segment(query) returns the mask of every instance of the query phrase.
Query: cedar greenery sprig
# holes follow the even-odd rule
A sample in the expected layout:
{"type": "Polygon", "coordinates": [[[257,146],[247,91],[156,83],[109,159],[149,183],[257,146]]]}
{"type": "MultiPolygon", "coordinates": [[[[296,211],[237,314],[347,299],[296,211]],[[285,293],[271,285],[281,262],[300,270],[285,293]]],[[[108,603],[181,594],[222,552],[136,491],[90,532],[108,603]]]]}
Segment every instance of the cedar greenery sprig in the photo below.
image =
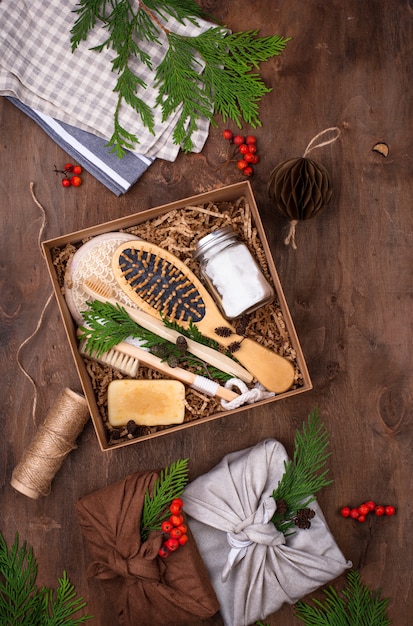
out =
{"type": "Polygon", "coordinates": [[[142,512],[140,532],[142,541],[146,540],[152,530],[160,530],[162,522],[170,515],[169,509],[172,499],[177,498],[181,496],[188,481],[188,465],[189,459],[180,459],[161,471],[160,475],[155,481],[152,494],[147,491],[144,498],[144,503],[142,512]]]}
{"type": "Polygon", "coordinates": [[[260,63],[282,53],[289,39],[278,36],[258,37],[258,31],[253,30],[231,34],[225,27],[213,27],[195,37],[187,37],[171,32],[164,24],[170,16],[183,25],[186,20],[197,26],[197,18],[211,18],[192,0],[111,0],[79,0],[77,7],[73,12],[78,15],[71,31],[72,53],[97,24],[103,25],[108,33],[107,40],[91,49],[99,53],[106,48],[113,49],[115,56],[112,61],[112,69],[118,76],[114,91],[119,95],[114,115],[114,131],[109,143],[113,151],[121,158],[127,148],[133,148],[140,138],[120,125],[119,115],[123,101],[132,107],[140,117],[144,126],[154,133],[154,117],[152,111],[145,102],[144,91],[147,86],[142,77],[131,69],[130,61],[134,56],[146,68],[152,69],[152,59],[142,47],[142,42],[151,42],[156,46],[162,45],[161,35],[166,38],[168,50],[155,72],[155,87],[158,91],[155,105],[161,107],[163,123],[182,105],[182,110],[173,130],[173,141],[187,153],[193,149],[192,135],[197,130],[197,122],[202,116],[212,123],[215,112],[221,115],[224,121],[231,118],[241,129],[243,120],[255,128],[262,125],[259,119],[258,104],[263,95],[271,91],[253,69],[258,69],[260,63]]]}
{"type": "Polygon", "coordinates": [[[150,347],[150,340],[154,334],[137,325],[129,316],[123,307],[119,304],[103,303],[95,300],[87,304],[89,308],[82,313],[86,326],[79,326],[79,332],[80,338],[85,340],[85,350],[91,354],[96,351],[97,357],[112,349],[119,343],[128,337],[138,337],[145,342],[148,341],[147,347],[150,347]]]}
{"type": "Polygon", "coordinates": [[[324,603],[313,598],[314,606],[300,600],[295,606],[295,615],[308,626],[389,626],[391,622],[387,615],[388,598],[380,599],[380,590],[374,592],[361,583],[359,572],[353,570],[348,573],[346,586],[341,592],[341,597],[331,585],[323,591],[326,596],[324,603]]]}
{"type": "Polygon", "coordinates": [[[277,529],[285,534],[294,527],[293,519],[299,510],[307,507],[315,498],[315,494],[322,488],[334,482],[326,479],[329,468],[323,469],[330,454],[327,450],[329,442],[329,435],[320,419],[316,408],[308,417],[307,423],[303,423],[302,430],[296,432],[293,458],[288,463],[284,462],[285,471],[281,480],[272,495],[276,501],[285,503],[287,511],[276,510],[272,520],[277,529]]]}
{"type": "MultiPolygon", "coordinates": [[[[88,304],[88,310],[84,311],[83,315],[86,325],[79,328],[81,339],[85,339],[85,351],[91,354],[96,351],[96,355],[99,356],[115,347],[119,343],[129,337],[139,338],[144,346],[163,360],[167,360],[172,367],[182,363],[192,367],[195,371],[214,379],[225,381],[231,379],[230,375],[206,363],[201,359],[183,350],[175,344],[142,327],[131,319],[125,309],[120,305],[95,300],[88,304]]],[[[209,342],[205,337],[203,343],[209,342]]]]}
{"type": "Polygon", "coordinates": [[[32,549],[28,547],[26,541],[20,547],[18,532],[16,534],[14,543],[9,550],[2,534],[0,532],[0,623],[6,625],[35,626],[76,626],[84,623],[93,617],[86,615],[76,618],[72,616],[85,607],[86,603],[83,598],[77,595],[74,587],[70,582],[65,571],[59,580],[57,590],[46,588],[39,589],[36,584],[38,565],[32,549]]]}

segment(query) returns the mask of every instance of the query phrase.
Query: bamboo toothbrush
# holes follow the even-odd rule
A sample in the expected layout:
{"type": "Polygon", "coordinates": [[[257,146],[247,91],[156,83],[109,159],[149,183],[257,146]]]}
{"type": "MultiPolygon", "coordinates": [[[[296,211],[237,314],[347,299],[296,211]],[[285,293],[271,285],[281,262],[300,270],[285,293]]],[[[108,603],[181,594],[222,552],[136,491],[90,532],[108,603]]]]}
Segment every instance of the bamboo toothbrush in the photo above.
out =
{"type": "Polygon", "coordinates": [[[146,312],[154,316],[161,314],[167,319],[177,321],[182,327],[188,327],[191,322],[196,325],[201,333],[213,339],[231,351],[239,362],[268,390],[278,393],[286,392],[294,382],[294,368],[291,362],[251,339],[237,334],[234,328],[221,314],[214,301],[201,282],[183,262],[171,253],[151,243],[141,240],[122,243],[115,251],[112,260],[112,267],[115,278],[120,286],[133,302],[146,312]]]}
{"type": "Polygon", "coordinates": [[[110,350],[101,354],[97,357],[96,352],[88,353],[85,348],[86,338],[81,343],[79,347],[80,352],[85,356],[92,358],[100,362],[118,368],[120,364],[122,369],[129,368],[130,372],[134,371],[136,364],[143,364],[173,379],[178,380],[203,393],[210,396],[215,396],[230,401],[240,397],[237,393],[216,383],[210,379],[193,373],[180,367],[171,367],[161,359],[135,344],[130,344],[125,341],[121,342],[110,350]]]}
{"type": "Polygon", "coordinates": [[[137,378],[139,366],[139,360],[135,356],[131,356],[115,350],[111,350],[98,355],[96,349],[91,352],[86,350],[86,340],[82,340],[79,345],[79,353],[83,356],[118,370],[125,375],[131,378],[137,378]]]}
{"type": "MultiPolygon", "coordinates": [[[[167,340],[175,343],[179,333],[173,329],[166,327],[161,320],[139,309],[136,309],[119,302],[113,296],[111,287],[98,279],[92,277],[83,282],[83,289],[88,295],[101,302],[108,302],[114,305],[120,305],[127,313],[131,319],[144,328],[167,340]]],[[[227,356],[209,347],[187,338],[187,351],[224,372],[242,380],[247,383],[251,382],[253,377],[246,369],[227,356]]]]}

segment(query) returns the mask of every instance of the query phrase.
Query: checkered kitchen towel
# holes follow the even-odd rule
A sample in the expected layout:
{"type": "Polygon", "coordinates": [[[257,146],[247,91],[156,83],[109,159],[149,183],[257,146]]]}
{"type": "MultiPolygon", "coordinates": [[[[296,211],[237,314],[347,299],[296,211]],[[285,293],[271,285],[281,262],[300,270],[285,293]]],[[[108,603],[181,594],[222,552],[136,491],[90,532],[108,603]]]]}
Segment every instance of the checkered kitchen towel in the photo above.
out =
{"type": "MultiPolygon", "coordinates": [[[[117,95],[113,91],[117,78],[116,72],[112,72],[112,62],[115,52],[106,48],[100,53],[89,50],[107,40],[107,30],[97,26],[90,32],[86,41],[81,43],[74,53],[71,52],[70,31],[77,16],[72,12],[76,5],[58,0],[31,0],[30,4],[11,0],[1,0],[0,5],[0,95],[13,96],[30,107],[53,118],[102,137],[107,140],[112,136],[114,112],[117,104],[117,95]]],[[[136,153],[174,161],[180,148],[173,143],[172,133],[181,110],[178,110],[163,124],[161,110],[155,106],[157,91],[154,85],[154,73],[136,59],[132,59],[131,67],[148,85],[138,93],[153,110],[155,117],[155,134],[150,133],[143,125],[138,114],[128,104],[121,107],[120,122],[125,129],[136,134],[140,142],[136,147],[136,153]]],[[[171,19],[167,23],[170,30],[189,36],[195,36],[211,27],[210,23],[197,19],[198,27],[190,23],[183,25],[171,19]]],[[[144,42],[140,45],[149,53],[155,70],[168,49],[160,35],[160,43],[144,42]]],[[[201,119],[193,136],[194,152],[200,152],[208,135],[209,123],[207,119],[201,119]]]]}

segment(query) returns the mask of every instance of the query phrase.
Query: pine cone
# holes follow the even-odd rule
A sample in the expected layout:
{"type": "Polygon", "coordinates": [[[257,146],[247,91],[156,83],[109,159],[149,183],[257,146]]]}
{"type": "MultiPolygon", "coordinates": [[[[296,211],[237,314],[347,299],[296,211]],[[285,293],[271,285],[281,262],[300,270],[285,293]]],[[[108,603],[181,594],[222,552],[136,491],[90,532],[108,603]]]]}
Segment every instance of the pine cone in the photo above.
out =
{"type": "Polygon", "coordinates": [[[184,353],[185,352],[187,351],[188,345],[187,341],[185,337],[181,335],[179,335],[176,340],[176,345],[180,351],[184,353]]]}
{"type": "Polygon", "coordinates": [[[315,515],[315,511],[309,508],[305,508],[297,511],[296,515],[293,519],[294,524],[301,529],[307,529],[311,527],[311,520],[315,515]]]}
{"type": "Polygon", "coordinates": [[[165,344],[156,344],[151,347],[151,353],[155,355],[162,359],[164,359],[168,357],[169,353],[169,347],[165,344]]]}
{"type": "Polygon", "coordinates": [[[325,168],[311,159],[303,157],[288,160],[281,163],[271,172],[267,188],[269,196],[276,209],[291,221],[299,221],[311,218],[325,208],[331,198],[332,190],[329,176],[325,168]]]}
{"type": "Polygon", "coordinates": [[[244,315],[242,317],[237,320],[235,329],[238,335],[243,335],[247,332],[246,331],[249,321],[248,316],[244,315]]]}

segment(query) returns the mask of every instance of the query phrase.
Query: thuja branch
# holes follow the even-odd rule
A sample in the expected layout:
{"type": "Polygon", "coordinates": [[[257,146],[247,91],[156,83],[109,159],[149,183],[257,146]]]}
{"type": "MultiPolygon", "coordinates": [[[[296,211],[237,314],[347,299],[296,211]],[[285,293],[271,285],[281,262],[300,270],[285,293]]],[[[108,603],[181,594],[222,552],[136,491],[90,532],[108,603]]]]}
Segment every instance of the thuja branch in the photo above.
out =
{"type": "Polygon", "coordinates": [[[391,622],[387,614],[389,598],[382,598],[380,589],[374,592],[361,582],[360,573],[356,571],[350,571],[347,576],[347,585],[341,590],[341,595],[331,586],[323,590],[325,597],[324,603],[318,599],[313,599],[313,605],[300,600],[295,606],[295,614],[306,626],[345,626],[349,625],[390,626],[391,622]]]}
{"type": "Polygon", "coordinates": [[[188,468],[189,458],[178,460],[161,471],[160,475],[155,481],[152,493],[146,492],[144,499],[144,504],[142,514],[140,532],[142,541],[145,541],[152,530],[158,530],[161,526],[161,522],[169,516],[169,511],[168,507],[173,499],[181,496],[188,481],[188,468]]]}
{"type": "Polygon", "coordinates": [[[84,615],[76,618],[75,614],[86,607],[86,603],[81,596],[78,596],[65,571],[59,580],[57,589],[38,587],[36,583],[38,570],[38,565],[32,549],[25,541],[20,546],[18,533],[13,544],[9,549],[3,536],[0,531],[0,624],[4,625],[49,626],[74,626],[82,624],[91,619],[91,615],[84,615]]]}
{"type": "Polygon", "coordinates": [[[329,436],[324,424],[320,422],[318,413],[316,409],[308,418],[307,423],[303,424],[301,431],[297,431],[295,439],[295,447],[293,457],[288,463],[284,463],[285,469],[283,476],[278,485],[272,494],[277,503],[277,509],[272,520],[277,529],[285,533],[291,530],[295,525],[293,520],[299,510],[305,508],[315,499],[315,495],[319,490],[333,482],[326,479],[329,469],[324,467],[331,452],[328,452],[329,436]]]}
{"type": "Polygon", "coordinates": [[[208,17],[193,0],[112,0],[81,0],[74,11],[78,16],[71,31],[72,52],[98,23],[109,33],[103,44],[91,49],[99,53],[105,48],[113,49],[116,55],[112,61],[112,70],[119,74],[114,90],[118,95],[114,118],[114,131],[109,143],[120,158],[126,148],[132,148],[140,142],[138,136],[120,124],[120,113],[123,102],[135,109],[144,127],[154,134],[154,113],[144,102],[145,78],[152,69],[151,57],[142,49],[142,42],[153,44],[155,50],[166,42],[167,52],[154,73],[154,85],[157,90],[156,106],[160,107],[164,123],[181,107],[180,113],[173,130],[173,141],[187,152],[193,149],[192,137],[198,126],[198,119],[205,118],[213,124],[215,113],[220,114],[224,121],[231,118],[240,129],[243,121],[254,127],[260,126],[258,105],[263,95],[271,91],[253,70],[259,68],[260,63],[282,53],[289,39],[277,36],[261,37],[254,30],[232,34],[226,28],[212,27],[195,37],[187,37],[174,33],[166,26],[170,17],[182,24],[189,22],[197,26],[197,18],[208,17]],[[139,59],[142,76],[131,69],[132,58],[139,59]]]}

